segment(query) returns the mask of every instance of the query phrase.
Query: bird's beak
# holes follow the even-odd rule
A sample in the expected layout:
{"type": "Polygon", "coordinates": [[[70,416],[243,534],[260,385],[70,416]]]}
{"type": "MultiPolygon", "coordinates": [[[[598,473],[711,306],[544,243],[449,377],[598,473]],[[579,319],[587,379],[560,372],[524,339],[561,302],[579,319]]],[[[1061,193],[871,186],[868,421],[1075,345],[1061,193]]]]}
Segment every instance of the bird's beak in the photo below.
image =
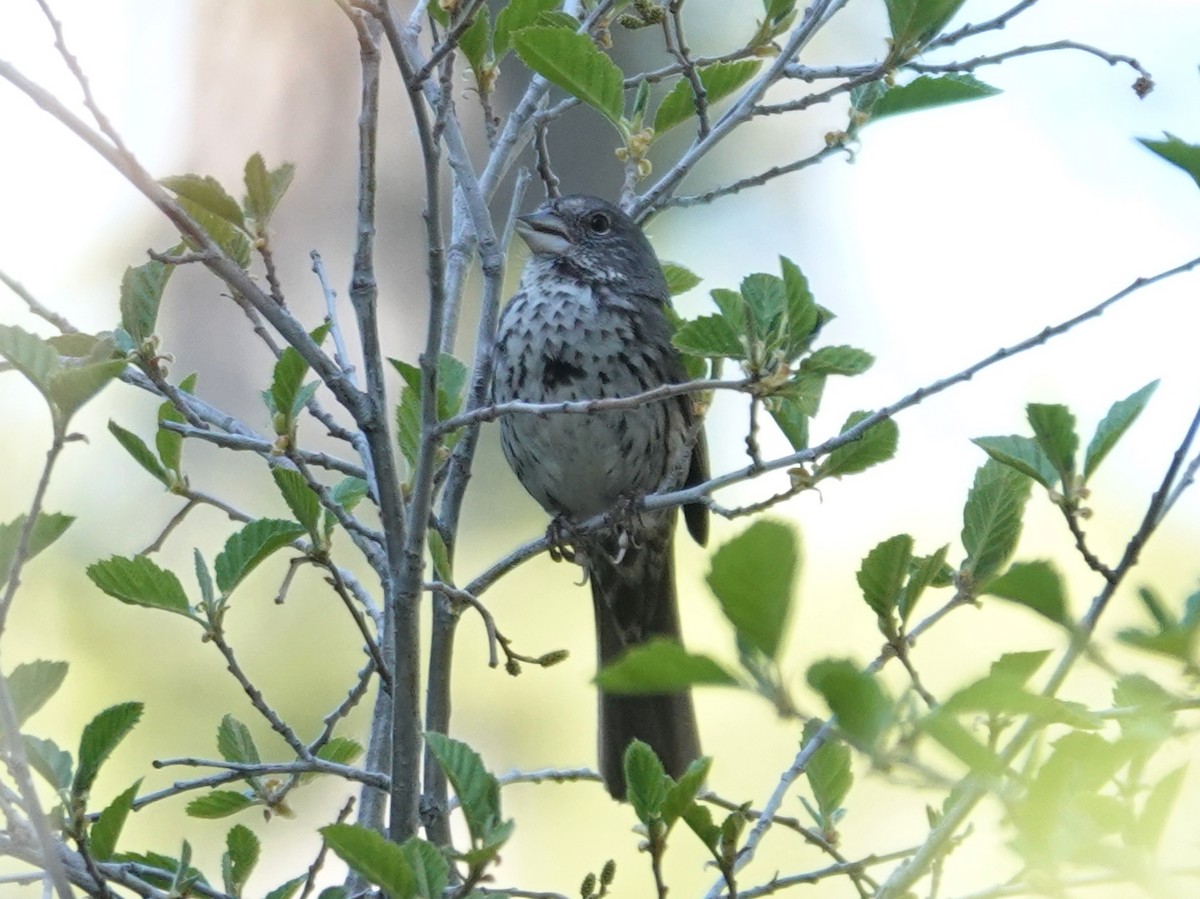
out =
{"type": "Polygon", "coordinates": [[[532,213],[518,217],[515,224],[515,230],[535,254],[543,254],[555,256],[564,255],[571,246],[565,223],[555,212],[544,209],[540,209],[532,213]]]}

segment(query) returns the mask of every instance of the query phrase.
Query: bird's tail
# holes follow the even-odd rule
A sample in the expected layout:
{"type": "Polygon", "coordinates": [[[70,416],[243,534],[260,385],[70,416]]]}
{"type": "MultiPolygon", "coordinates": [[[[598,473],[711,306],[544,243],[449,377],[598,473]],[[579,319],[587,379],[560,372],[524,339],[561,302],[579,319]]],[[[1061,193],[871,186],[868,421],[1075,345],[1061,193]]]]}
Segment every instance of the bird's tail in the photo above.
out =
{"type": "MultiPolygon", "coordinates": [[[[672,528],[627,551],[618,562],[608,557],[589,560],[588,567],[594,602],[599,668],[607,666],[632,647],[662,636],[681,643],[671,540],[672,528]]],[[[646,743],[655,751],[668,774],[677,779],[701,753],[690,690],[670,693],[641,695],[619,695],[600,692],[598,735],[600,772],[610,793],[617,799],[625,798],[626,788],[622,762],[627,746],[636,739],[646,743]]]]}

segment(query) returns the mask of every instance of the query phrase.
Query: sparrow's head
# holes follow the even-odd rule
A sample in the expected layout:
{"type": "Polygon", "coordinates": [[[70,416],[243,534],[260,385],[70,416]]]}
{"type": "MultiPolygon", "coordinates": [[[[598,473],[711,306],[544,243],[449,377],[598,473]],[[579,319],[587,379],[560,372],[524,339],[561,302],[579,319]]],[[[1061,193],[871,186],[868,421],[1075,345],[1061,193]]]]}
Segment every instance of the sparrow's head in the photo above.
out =
{"type": "Polygon", "coordinates": [[[550,200],[534,212],[517,218],[516,230],[533,252],[535,259],[548,263],[563,274],[591,284],[604,284],[664,300],[668,297],[667,285],[655,253],[641,228],[619,208],[599,198],[583,195],[571,195],[550,200]]]}

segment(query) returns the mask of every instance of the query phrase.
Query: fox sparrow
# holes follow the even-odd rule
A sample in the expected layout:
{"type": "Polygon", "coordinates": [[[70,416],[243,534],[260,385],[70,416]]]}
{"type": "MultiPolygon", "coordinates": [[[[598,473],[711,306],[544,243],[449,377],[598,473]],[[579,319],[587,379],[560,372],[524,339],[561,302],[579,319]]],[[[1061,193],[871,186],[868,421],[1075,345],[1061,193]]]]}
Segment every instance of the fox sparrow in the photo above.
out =
{"type": "MultiPolygon", "coordinates": [[[[666,313],[670,297],[662,268],[639,225],[612,204],[591,196],[561,197],[518,219],[517,231],[532,250],[517,292],[502,314],[495,349],[493,395],[495,402],[520,401],[547,403],[632,396],[658,386],[687,380],[666,313]]],[[[591,583],[599,664],[603,667],[630,648],[657,637],[680,638],[671,544],[676,510],[632,512],[632,502],[650,492],[705,481],[708,469],[702,436],[697,436],[692,397],[679,396],[626,408],[589,413],[513,414],[500,418],[503,452],[522,485],[555,519],[560,534],[573,523],[626,506],[617,523],[604,531],[572,535],[570,542],[591,583]]],[[[633,738],[649,743],[671,775],[678,777],[700,753],[690,692],[642,695],[599,695],[599,764],[607,789],[618,798],[624,798],[623,754],[633,738]]],[[[684,508],[689,531],[702,544],[707,536],[707,510],[697,503],[684,508]]]]}

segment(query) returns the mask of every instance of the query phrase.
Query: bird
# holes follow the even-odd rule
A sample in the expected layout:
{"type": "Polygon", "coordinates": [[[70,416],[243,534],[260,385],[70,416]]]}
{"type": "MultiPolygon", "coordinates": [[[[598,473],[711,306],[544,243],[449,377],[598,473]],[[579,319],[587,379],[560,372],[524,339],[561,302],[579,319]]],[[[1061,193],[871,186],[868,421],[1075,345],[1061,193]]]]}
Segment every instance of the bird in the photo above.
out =
{"type": "MultiPolygon", "coordinates": [[[[593,597],[598,667],[602,669],[632,648],[659,637],[682,642],[672,548],[677,509],[639,510],[635,502],[649,493],[702,483],[708,479],[707,454],[692,394],[682,394],[626,408],[585,413],[512,414],[500,416],[499,430],[503,453],[523,488],[552,516],[551,538],[570,535],[570,557],[583,566],[593,597]],[[598,532],[572,532],[572,525],[613,510],[616,524],[598,532]]],[[[494,344],[492,402],[558,403],[632,396],[660,386],[689,380],[681,356],[672,343],[669,288],[661,265],[642,228],[617,206],[594,196],[570,195],[550,199],[535,211],[517,218],[514,229],[531,251],[516,292],[500,315],[494,344]]],[[[701,753],[690,691],[621,696],[601,690],[598,703],[598,753],[600,774],[611,796],[625,799],[624,753],[635,738],[651,746],[670,776],[678,779],[701,753]]],[[[708,508],[699,502],[683,506],[687,529],[700,545],[707,543],[708,508]]]]}

